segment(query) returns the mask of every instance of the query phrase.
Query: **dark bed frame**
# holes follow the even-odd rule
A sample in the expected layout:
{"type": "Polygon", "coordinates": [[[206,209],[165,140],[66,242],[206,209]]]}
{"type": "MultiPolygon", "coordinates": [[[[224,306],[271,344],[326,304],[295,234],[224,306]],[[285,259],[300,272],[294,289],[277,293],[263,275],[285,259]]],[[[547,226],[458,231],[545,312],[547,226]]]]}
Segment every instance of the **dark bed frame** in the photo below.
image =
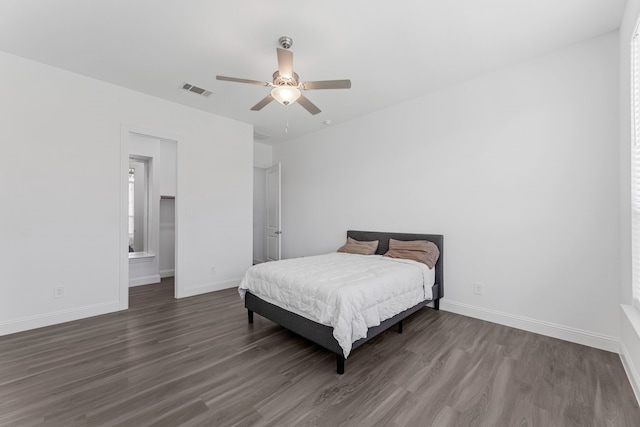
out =
{"type": "MultiPolygon", "coordinates": [[[[402,320],[419,310],[432,301],[435,309],[439,310],[439,299],[444,296],[443,267],[443,235],[357,231],[351,230],[347,232],[347,236],[359,241],[368,241],[379,240],[379,245],[376,254],[383,254],[387,252],[390,238],[403,241],[416,240],[428,240],[436,244],[440,251],[440,256],[435,267],[435,282],[432,288],[433,299],[423,301],[412,307],[384,321],[379,325],[368,329],[367,336],[353,343],[352,351],[394,325],[398,324],[398,331],[402,334],[402,320]]],[[[269,303],[252,294],[248,291],[245,296],[245,306],[248,311],[248,322],[253,324],[253,316],[254,312],[325,348],[335,353],[336,357],[338,374],[344,374],[345,360],[342,349],[333,336],[333,327],[323,325],[269,303]]]]}

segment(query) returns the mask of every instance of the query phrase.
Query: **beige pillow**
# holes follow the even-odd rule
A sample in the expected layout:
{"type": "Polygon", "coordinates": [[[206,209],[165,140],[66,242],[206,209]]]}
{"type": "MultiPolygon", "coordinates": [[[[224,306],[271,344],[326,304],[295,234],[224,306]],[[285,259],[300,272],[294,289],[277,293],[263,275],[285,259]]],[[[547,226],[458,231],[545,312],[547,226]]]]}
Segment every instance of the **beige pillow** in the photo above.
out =
{"type": "Polygon", "coordinates": [[[346,244],[339,248],[336,252],[341,252],[354,254],[369,255],[374,255],[378,247],[379,241],[358,241],[349,237],[348,236],[346,244]]]}
{"type": "Polygon", "coordinates": [[[389,250],[384,256],[414,260],[425,264],[430,268],[434,267],[440,255],[438,247],[432,242],[424,240],[402,241],[391,239],[389,241],[389,250]]]}

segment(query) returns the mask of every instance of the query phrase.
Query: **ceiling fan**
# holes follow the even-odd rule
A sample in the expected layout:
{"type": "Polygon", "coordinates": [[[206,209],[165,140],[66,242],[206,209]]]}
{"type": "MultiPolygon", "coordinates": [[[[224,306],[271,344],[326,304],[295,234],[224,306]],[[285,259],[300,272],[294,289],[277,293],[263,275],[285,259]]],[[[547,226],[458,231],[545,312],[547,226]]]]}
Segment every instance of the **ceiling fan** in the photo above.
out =
{"type": "Polygon", "coordinates": [[[293,39],[289,37],[284,36],[279,39],[279,43],[282,48],[277,48],[278,70],[273,73],[273,78],[272,82],[267,82],[216,75],[217,80],[254,84],[273,88],[269,94],[250,109],[254,111],[259,111],[272,101],[275,100],[284,105],[288,105],[297,102],[310,113],[314,115],[322,111],[301,93],[301,90],[336,89],[347,89],[351,87],[351,80],[334,80],[318,81],[300,82],[299,77],[293,70],[293,52],[289,50],[293,43],[293,39]]]}

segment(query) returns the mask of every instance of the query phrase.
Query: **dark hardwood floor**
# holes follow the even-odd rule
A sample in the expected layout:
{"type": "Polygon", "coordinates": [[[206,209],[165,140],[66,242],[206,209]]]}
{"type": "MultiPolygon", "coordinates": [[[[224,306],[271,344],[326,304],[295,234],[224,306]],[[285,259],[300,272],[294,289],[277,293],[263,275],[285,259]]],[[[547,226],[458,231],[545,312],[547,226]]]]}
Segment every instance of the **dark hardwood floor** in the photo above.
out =
{"type": "Polygon", "coordinates": [[[347,360],[345,376],[335,374],[335,356],[257,315],[253,325],[247,324],[246,312],[235,289],[174,301],[172,280],[165,280],[162,284],[132,288],[130,310],[86,319],[0,338],[0,426],[79,426],[83,425],[162,426],[224,426],[229,425],[322,426],[640,426],[640,412],[618,355],[442,311],[425,308],[406,320],[403,335],[391,329],[354,352],[347,360]]]}

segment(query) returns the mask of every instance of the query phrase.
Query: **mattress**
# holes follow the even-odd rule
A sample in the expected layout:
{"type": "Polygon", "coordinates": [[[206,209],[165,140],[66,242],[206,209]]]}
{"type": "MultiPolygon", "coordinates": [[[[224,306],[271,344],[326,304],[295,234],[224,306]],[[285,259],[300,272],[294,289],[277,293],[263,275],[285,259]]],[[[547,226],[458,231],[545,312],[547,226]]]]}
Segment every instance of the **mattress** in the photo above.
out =
{"type": "Polygon", "coordinates": [[[431,289],[435,281],[435,270],[415,261],[385,257],[380,255],[360,255],[345,253],[332,253],[324,255],[297,258],[254,265],[247,271],[239,287],[241,298],[248,291],[259,298],[318,323],[332,327],[334,336],[342,349],[345,358],[350,354],[352,343],[366,336],[368,328],[379,325],[383,321],[423,301],[432,299],[431,289]]]}

